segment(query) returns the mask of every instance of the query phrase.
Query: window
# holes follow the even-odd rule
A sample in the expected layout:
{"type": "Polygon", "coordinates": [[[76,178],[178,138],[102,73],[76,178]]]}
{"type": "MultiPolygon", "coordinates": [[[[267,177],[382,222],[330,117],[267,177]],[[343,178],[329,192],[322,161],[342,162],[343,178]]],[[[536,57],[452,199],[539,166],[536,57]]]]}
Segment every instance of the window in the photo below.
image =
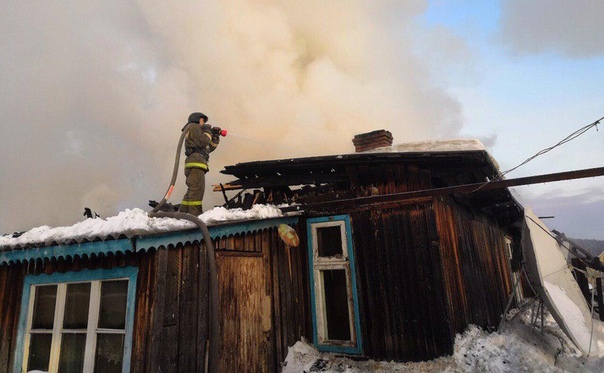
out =
{"type": "Polygon", "coordinates": [[[522,290],[521,280],[520,282],[521,275],[520,271],[516,272],[512,271],[511,263],[513,256],[513,252],[512,241],[510,237],[505,237],[506,252],[508,256],[508,268],[511,274],[511,278],[513,289],[512,288],[517,303],[521,302],[525,298],[522,290]]]}
{"type": "Polygon", "coordinates": [[[361,353],[361,342],[359,331],[358,307],[350,226],[348,216],[341,215],[330,217],[309,219],[308,223],[309,261],[312,272],[311,277],[311,290],[313,313],[313,323],[315,342],[319,350],[326,351],[352,353],[361,353]]]}
{"type": "Polygon", "coordinates": [[[16,372],[35,370],[49,372],[126,372],[130,370],[129,366],[134,310],[134,298],[137,269],[133,267],[110,270],[83,271],[70,273],[34,276],[26,276],[20,323],[16,372]]]}

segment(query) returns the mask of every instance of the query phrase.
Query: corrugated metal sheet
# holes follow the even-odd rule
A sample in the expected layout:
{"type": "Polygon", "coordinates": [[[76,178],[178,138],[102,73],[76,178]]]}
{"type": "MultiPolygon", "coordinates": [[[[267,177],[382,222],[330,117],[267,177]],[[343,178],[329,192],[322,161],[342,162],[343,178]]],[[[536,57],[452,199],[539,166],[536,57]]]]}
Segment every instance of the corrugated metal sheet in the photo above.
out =
{"type": "MultiPolygon", "coordinates": [[[[66,243],[44,247],[45,243],[33,243],[17,244],[13,246],[6,246],[0,250],[0,265],[18,262],[25,262],[33,260],[51,258],[57,259],[61,258],[66,259],[77,257],[122,253],[144,251],[162,246],[174,246],[180,244],[192,243],[201,241],[202,237],[199,229],[187,229],[189,230],[159,233],[148,233],[130,237],[126,235],[120,235],[120,239],[102,239],[113,236],[95,236],[94,241],[87,238],[71,239],[66,243]]],[[[237,242],[252,233],[281,224],[296,224],[298,217],[281,217],[277,218],[252,221],[241,221],[208,227],[211,237],[221,239],[222,248],[227,248],[225,242],[230,242],[229,247],[234,250],[253,251],[254,243],[246,242],[244,248],[237,242]]]]}
{"type": "MultiPolygon", "coordinates": [[[[83,235],[79,235],[58,240],[54,238],[40,241],[23,241],[17,238],[13,242],[0,247],[0,253],[7,251],[35,249],[58,246],[72,246],[82,244],[111,241],[136,238],[140,243],[138,246],[142,249],[149,247],[155,247],[166,244],[171,243],[171,244],[198,241],[201,237],[197,228],[177,229],[167,231],[156,231],[136,229],[124,229],[114,233],[102,232],[88,232],[83,235]],[[160,240],[165,237],[165,242],[160,240]]],[[[218,223],[207,223],[210,234],[213,238],[224,236],[249,233],[277,225],[284,221],[287,225],[297,220],[294,216],[280,217],[265,219],[243,220],[234,220],[218,223]]]]}

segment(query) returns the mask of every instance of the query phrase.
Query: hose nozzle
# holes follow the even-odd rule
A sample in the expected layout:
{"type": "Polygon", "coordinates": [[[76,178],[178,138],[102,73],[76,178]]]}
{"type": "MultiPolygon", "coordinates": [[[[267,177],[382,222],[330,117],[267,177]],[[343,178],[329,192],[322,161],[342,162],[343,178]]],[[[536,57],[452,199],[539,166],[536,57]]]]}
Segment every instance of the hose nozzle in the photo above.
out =
{"type": "Polygon", "coordinates": [[[226,137],[227,135],[227,130],[223,129],[222,129],[219,127],[212,127],[211,131],[213,132],[211,133],[217,134],[223,137],[226,137]]]}

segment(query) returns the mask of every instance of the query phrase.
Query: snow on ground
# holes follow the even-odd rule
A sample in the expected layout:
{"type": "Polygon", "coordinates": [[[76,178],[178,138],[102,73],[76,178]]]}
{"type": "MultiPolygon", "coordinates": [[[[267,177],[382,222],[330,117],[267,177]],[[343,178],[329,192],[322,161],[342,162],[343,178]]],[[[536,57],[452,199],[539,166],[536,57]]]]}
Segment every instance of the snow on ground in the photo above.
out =
{"type": "MultiPolygon", "coordinates": [[[[453,355],[429,361],[402,363],[372,361],[356,361],[331,353],[321,353],[304,341],[299,341],[291,348],[283,364],[283,373],[304,372],[443,372],[451,373],[462,372],[600,372],[604,371],[604,356],[581,357],[581,353],[563,333],[549,313],[546,313],[543,334],[538,327],[531,327],[531,311],[525,311],[517,317],[504,324],[499,332],[488,333],[472,325],[463,333],[456,336],[453,355]]],[[[594,337],[594,342],[604,346],[604,323],[596,321],[594,337]]]]}
{"type": "MultiPolygon", "coordinates": [[[[53,242],[64,242],[80,238],[105,237],[111,235],[118,235],[124,233],[147,234],[181,230],[195,227],[194,223],[188,221],[169,218],[150,218],[144,210],[137,208],[124,210],[116,216],[109,217],[105,219],[98,218],[94,219],[87,219],[71,226],[57,227],[41,226],[30,230],[17,237],[10,235],[0,236],[0,249],[4,246],[13,246],[30,244],[49,244],[53,242]]],[[[280,209],[272,205],[254,205],[250,210],[235,209],[228,210],[222,206],[207,211],[199,216],[208,226],[221,222],[256,219],[264,219],[278,217],[283,215],[280,209]]]]}

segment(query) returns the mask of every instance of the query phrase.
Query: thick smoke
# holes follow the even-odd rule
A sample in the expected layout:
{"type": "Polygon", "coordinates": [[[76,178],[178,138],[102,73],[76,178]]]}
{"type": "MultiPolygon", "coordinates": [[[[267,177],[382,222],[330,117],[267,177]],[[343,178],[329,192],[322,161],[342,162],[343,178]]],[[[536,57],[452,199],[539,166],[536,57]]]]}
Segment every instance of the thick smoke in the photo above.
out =
{"type": "MultiPolygon", "coordinates": [[[[151,1],[126,2],[114,0],[75,2],[19,2],[10,0],[0,15],[0,31],[4,37],[0,47],[0,111],[3,155],[0,165],[0,232],[27,229],[41,224],[64,225],[80,220],[85,206],[105,217],[126,208],[146,208],[147,200],[162,198],[171,174],[178,136],[190,112],[201,110],[210,117],[210,123],[229,129],[230,134],[211,157],[208,184],[230,179],[218,174],[224,165],[256,160],[353,152],[351,141],[353,134],[384,128],[393,132],[396,142],[456,136],[461,126],[460,105],[443,90],[431,84],[427,69],[412,53],[414,18],[425,9],[425,1],[399,2],[390,1],[368,2],[346,0],[293,2],[287,1],[182,1],[174,3],[151,1]]],[[[178,203],[184,191],[182,173],[171,202],[178,203]]],[[[206,206],[221,202],[218,197],[206,196],[206,206]]]]}

